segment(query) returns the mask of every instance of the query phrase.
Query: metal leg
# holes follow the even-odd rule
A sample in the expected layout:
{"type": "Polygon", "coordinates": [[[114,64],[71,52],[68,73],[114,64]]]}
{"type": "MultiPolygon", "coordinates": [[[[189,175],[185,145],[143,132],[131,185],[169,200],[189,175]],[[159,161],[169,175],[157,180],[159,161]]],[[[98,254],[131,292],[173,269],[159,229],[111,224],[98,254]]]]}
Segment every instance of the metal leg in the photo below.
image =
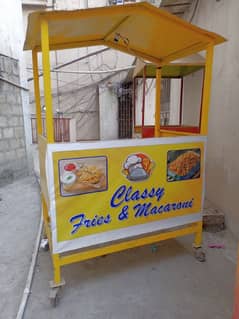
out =
{"type": "Polygon", "coordinates": [[[196,248],[201,248],[202,244],[202,222],[198,222],[197,229],[198,229],[196,233],[195,234],[194,242],[193,247],[196,248]]]}
{"type": "Polygon", "coordinates": [[[49,250],[49,239],[47,233],[47,225],[49,221],[48,211],[46,203],[43,194],[42,197],[42,211],[44,224],[43,231],[42,239],[41,244],[40,246],[42,250],[47,251],[49,250]]]}
{"type": "Polygon", "coordinates": [[[54,284],[57,285],[61,283],[61,276],[60,265],[59,254],[53,254],[52,256],[54,272],[54,284]]]}
{"type": "Polygon", "coordinates": [[[54,276],[54,280],[52,281],[50,281],[50,292],[49,296],[50,302],[53,307],[56,307],[59,301],[59,292],[61,287],[65,285],[65,281],[61,277],[60,261],[59,254],[53,254],[52,256],[53,266],[54,276]]]}
{"type": "Polygon", "coordinates": [[[194,255],[196,259],[197,260],[201,262],[205,262],[206,261],[206,257],[205,253],[202,248],[202,222],[198,222],[197,232],[195,234],[194,243],[193,245],[194,255]]]}

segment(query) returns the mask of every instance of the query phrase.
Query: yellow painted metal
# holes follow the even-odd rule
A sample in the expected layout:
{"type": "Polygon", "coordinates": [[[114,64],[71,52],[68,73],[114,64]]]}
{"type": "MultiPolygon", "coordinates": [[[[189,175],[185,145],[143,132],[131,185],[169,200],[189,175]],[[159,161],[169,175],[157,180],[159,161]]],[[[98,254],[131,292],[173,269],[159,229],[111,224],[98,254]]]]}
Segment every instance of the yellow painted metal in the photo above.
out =
{"type": "Polygon", "coordinates": [[[141,52],[139,49],[133,48],[129,45],[128,46],[120,44],[121,43],[115,43],[112,41],[104,41],[102,44],[109,47],[120,51],[125,53],[130,54],[136,57],[145,59],[151,61],[157,65],[161,64],[162,63],[162,59],[160,58],[155,58],[154,56],[144,52],[141,52]]]}
{"type": "Polygon", "coordinates": [[[49,45],[48,27],[48,23],[45,19],[41,20],[41,33],[42,55],[42,59],[44,78],[44,95],[45,99],[46,115],[46,124],[47,140],[49,143],[53,143],[54,141],[53,117],[52,101],[51,90],[51,83],[50,66],[49,45]]]}
{"type": "Polygon", "coordinates": [[[202,222],[198,222],[197,225],[197,230],[196,232],[193,246],[196,248],[198,248],[202,246],[202,230],[203,224],[202,222]]]}
{"type": "Polygon", "coordinates": [[[41,197],[42,206],[42,210],[44,225],[44,232],[47,237],[49,245],[50,250],[52,253],[52,239],[50,225],[50,218],[49,218],[47,205],[43,193],[41,197]]]}
{"type": "Polygon", "coordinates": [[[194,223],[189,226],[185,226],[184,228],[172,231],[169,231],[158,234],[157,235],[149,236],[119,243],[118,244],[108,245],[107,246],[94,249],[85,251],[70,255],[60,257],[60,264],[65,265],[97,257],[102,255],[109,254],[120,251],[137,247],[158,242],[160,241],[187,235],[195,233],[198,231],[198,223],[194,223]]]}
{"type": "Polygon", "coordinates": [[[207,135],[208,129],[209,108],[210,106],[210,95],[211,85],[212,75],[213,59],[214,47],[215,46],[211,45],[207,48],[206,56],[205,77],[204,76],[203,95],[202,105],[201,116],[201,122],[200,133],[203,135],[207,135]]]}
{"type": "Polygon", "coordinates": [[[47,205],[43,195],[42,193],[42,205],[43,215],[43,219],[46,224],[48,224],[50,220],[49,218],[47,205]]]}
{"type": "Polygon", "coordinates": [[[223,42],[226,40],[219,35],[199,28],[165,11],[147,3],[138,3],[121,6],[94,8],[84,10],[66,11],[43,11],[35,12],[29,15],[28,27],[24,49],[27,50],[35,48],[41,49],[41,40],[40,36],[41,24],[42,19],[49,21],[49,48],[52,50],[94,45],[105,45],[127,53],[133,54],[139,57],[144,58],[158,65],[166,64],[173,60],[184,57],[202,50],[206,49],[209,43],[215,45],[223,42]],[[116,39],[116,34],[120,35],[119,39],[116,39]]]}
{"type": "MultiPolygon", "coordinates": [[[[169,129],[171,130],[160,129],[160,137],[169,137],[186,136],[191,136],[200,135],[197,133],[186,132],[180,131],[176,131],[169,129]]],[[[135,126],[134,129],[134,133],[142,134],[142,127],[140,126],[135,126]]]]}
{"type": "Polygon", "coordinates": [[[165,130],[161,129],[160,132],[160,136],[163,137],[185,136],[189,136],[200,135],[196,133],[186,132],[169,130],[165,130]]]}
{"type": "Polygon", "coordinates": [[[160,102],[161,96],[161,68],[157,68],[156,73],[156,90],[155,107],[155,128],[154,135],[155,137],[159,137],[160,135],[160,120],[161,104],[161,100],[160,102]]]}
{"type": "Polygon", "coordinates": [[[40,90],[39,82],[38,69],[38,62],[37,51],[35,50],[32,51],[33,70],[34,86],[35,102],[36,108],[37,126],[37,131],[38,135],[42,135],[42,122],[41,109],[40,90]]]}
{"type": "Polygon", "coordinates": [[[61,267],[60,263],[60,259],[59,254],[52,254],[52,258],[54,271],[54,284],[59,285],[61,282],[61,271],[60,267],[61,267]]]}

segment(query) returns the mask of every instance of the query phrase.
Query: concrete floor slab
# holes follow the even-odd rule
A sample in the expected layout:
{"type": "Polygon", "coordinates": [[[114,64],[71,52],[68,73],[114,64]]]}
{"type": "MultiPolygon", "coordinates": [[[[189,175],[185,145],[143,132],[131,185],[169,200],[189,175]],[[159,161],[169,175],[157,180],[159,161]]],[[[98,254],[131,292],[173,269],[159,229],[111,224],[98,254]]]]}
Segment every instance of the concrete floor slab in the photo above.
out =
{"type": "Polygon", "coordinates": [[[15,318],[25,284],[38,227],[40,214],[39,187],[34,177],[27,177],[1,188],[0,189],[0,270],[0,318],[9,319],[15,318]]]}
{"type": "Polygon", "coordinates": [[[160,318],[167,319],[231,319],[232,310],[235,273],[235,244],[225,231],[221,238],[216,235],[205,234],[206,242],[226,241],[229,248],[224,250],[207,249],[207,263],[197,262],[191,254],[191,244],[192,240],[190,236],[181,240],[172,240],[159,243],[157,251],[153,253],[150,246],[134,249],[68,266],[63,269],[63,275],[67,284],[62,290],[60,303],[57,308],[51,308],[48,298],[48,282],[52,276],[52,268],[49,252],[40,252],[33,288],[25,316],[26,319],[64,318],[99,319],[156,319],[160,318]]]}

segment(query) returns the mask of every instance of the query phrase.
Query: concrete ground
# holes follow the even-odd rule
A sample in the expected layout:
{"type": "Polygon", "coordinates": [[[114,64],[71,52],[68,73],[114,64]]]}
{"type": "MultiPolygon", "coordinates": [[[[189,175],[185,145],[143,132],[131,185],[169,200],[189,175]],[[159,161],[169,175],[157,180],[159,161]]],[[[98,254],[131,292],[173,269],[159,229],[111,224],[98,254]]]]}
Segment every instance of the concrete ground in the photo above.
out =
{"type": "Polygon", "coordinates": [[[31,257],[38,228],[40,213],[39,188],[35,178],[33,177],[27,177],[7,186],[0,188],[0,318],[9,319],[15,318],[21,298],[29,268],[31,257]]]}
{"type": "MultiPolygon", "coordinates": [[[[236,242],[227,230],[216,234],[205,233],[204,237],[207,254],[207,263],[198,263],[191,254],[191,247],[192,237],[162,242],[157,245],[157,251],[153,252],[150,246],[143,247],[67,266],[63,270],[63,276],[68,284],[62,289],[60,302],[57,308],[51,308],[48,298],[49,289],[48,282],[52,277],[52,267],[49,252],[40,251],[31,293],[24,317],[26,319],[65,319],[70,318],[93,319],[162,319],[231,319],[233,303],[233,293],[235,281],[236,255],[236,242]],[[210,243],[225,243],[225,249],[210,249],[206,247],[210,243]]],[[[37,183],[31,178],[27,178],[0,189],[0,244],[1,257],[0,262],[0,318],[11,319],[15,317],[24,287],[38,226],[40,209],[37,183]]]]}
{"type": "Polygon", "coordinates": [[[157,251],[153,253],[150,246],[138,248],[80,263],[67,266],[63,269],[63,275],[67,284],[62,291],[60,303],[57,308],[51,308],[48,298],[48,282],[52,277],[52,268],[49,252],[40,252],[36,274],[31,295],[25,317],[27,319],[79,318],[84,319],[160,319],[231,319],[235,278],[236,245],[228,233],[224,232],[219,235],[205,234],[205,241],[209,243],[225,243],[226,250],[207,249],[207,263],[198,263],[191,254],[191,237],[180,240],[171,240],[159,244],[157,251]]]}

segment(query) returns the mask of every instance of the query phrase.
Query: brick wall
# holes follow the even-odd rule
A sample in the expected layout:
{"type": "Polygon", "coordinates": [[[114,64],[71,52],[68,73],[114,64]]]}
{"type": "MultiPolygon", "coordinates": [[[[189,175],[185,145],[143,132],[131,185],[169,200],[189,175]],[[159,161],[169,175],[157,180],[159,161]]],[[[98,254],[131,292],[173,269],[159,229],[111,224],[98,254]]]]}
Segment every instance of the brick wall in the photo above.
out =
{"type": "MultiPolygon", "coordinates": [[[[21,93],[21,89],[0,79],[0,186],[11,182],[15,179],[27,175],[28,170],[27,167],[27,160],[25,144],[25,139],[22,108],[21,93]]],[[[0,78],[19,84],[19,68],[18,61],[12,58],[0,54],[0,78]]]]}

